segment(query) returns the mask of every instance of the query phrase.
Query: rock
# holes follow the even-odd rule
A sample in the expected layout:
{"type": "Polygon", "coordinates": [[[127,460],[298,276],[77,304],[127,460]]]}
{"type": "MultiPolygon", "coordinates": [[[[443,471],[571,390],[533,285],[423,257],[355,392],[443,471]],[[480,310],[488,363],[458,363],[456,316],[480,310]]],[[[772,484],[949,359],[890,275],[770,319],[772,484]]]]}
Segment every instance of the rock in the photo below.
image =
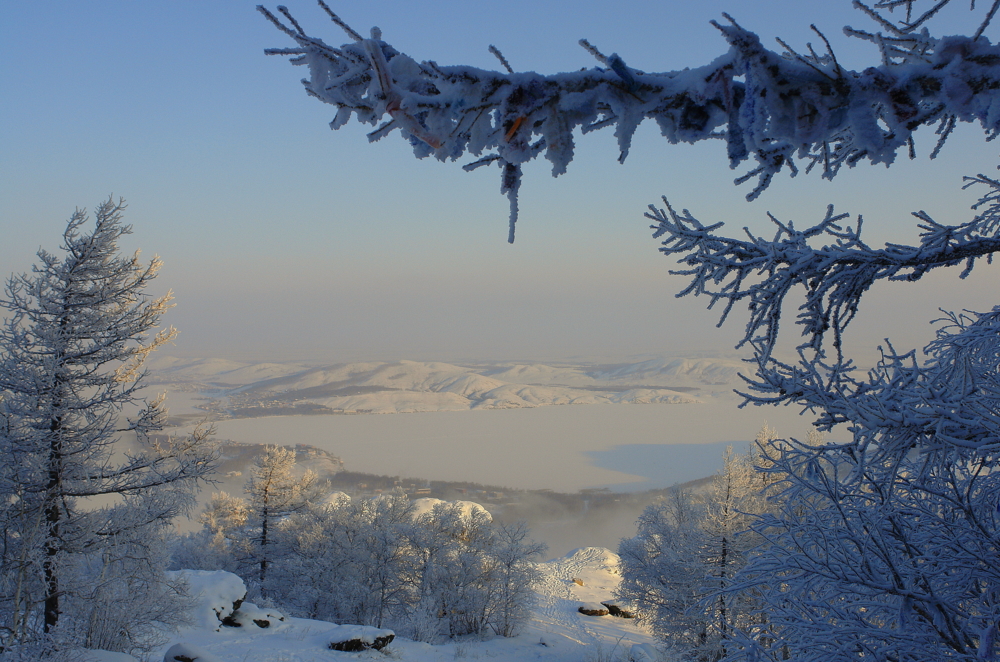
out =
{"type": "Polygon", "coordinates": [[[372,642],[367,642],[357,639],[352,639],[341,642],[331,642],[328,647],[332,650],[347,652],[357,652],[369,649],[380,650],[389,644],[394,638],[394,634],[381,637],[376,637],[372,642]]]}
{"type": "Polygon", "coordinates": [[[662,658],[653,644],[647,643],[642,644],[632,644],[630,651],[630,659],[636,662],[655,662],[662,658]]]}
{"type": "Polygon", "coordinates": [[[85,649],[79,662],[138,662],[135,657],[125,653],[91,649],[85,649]]]}
{"type": "Polygon", "coordinates": [[[608,609],[608,613],[612,616],[623,618],[634,618],[635,616],[633,612],[621,608],[617,603],[610,601],[606,602],[602,602],[601,604],[608,609]]]}
{"type": "Polygon", "coordinates": [[[262,629],[274,627],[286,621],[285,616],[276,610],[259,608],[255,604],[241,601],[231,614],[222,619],[222,625],[230,627],[245,627],[255,626],[262,629]]]}
{"type": "Polygon", "coordinates": [[[173,646],[164,654],[163,662],[222,662],[221,658],[219,658],[197,647],[189,644],[181,643],[173,646]]]}
{"type": "Polygon", "coordinates": [[[598,603],[582,603],[578,609],[579,612],[585,615],[592,616],[605,616],[609,614],[609,610],[602,604],[598,603]]]}
{"type": "Polygon", "coordinates": [[[217,631],[223,623],[233,618],[234,613],[242,607],[247,591],[242,579],[234,574],[222,571],[183,570],[167,573],[169,577],[185,584],[188,594],[196,600],[192,612],[196,626],[217,631]]]}
{"type": "Polygon", "coordinates": [[[386,647],[395,637],[394,631],[364,626],[341,626],[329,634],[332,639],[328,646],[332,650],[347,652],[356,652],[369,649],[380,650],[386,647]]]}

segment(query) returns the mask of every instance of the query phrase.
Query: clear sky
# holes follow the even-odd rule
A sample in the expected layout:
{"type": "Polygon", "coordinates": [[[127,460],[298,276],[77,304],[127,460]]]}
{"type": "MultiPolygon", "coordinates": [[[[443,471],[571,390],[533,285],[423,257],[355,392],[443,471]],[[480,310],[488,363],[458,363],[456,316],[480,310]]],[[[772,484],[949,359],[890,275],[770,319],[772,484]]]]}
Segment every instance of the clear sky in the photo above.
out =
{"type": "MultiPolygon", "coordinates": [[[[27,270],[38,247],[55,248],[66,220],[76,206],[91,208],[110,194],[126,198],[135,232],[128,245],[166,260],[158,285],[175,290],[177,305],[166,320],[182,330],[172,353],[260,360],[311,359],[335,362],[365,359],[618,359],[645,353],[729,352],[745,321],[736,317],[721,331],[702,300],[673,298],[684,282],[666,274],[673,264],[658,254],[642,212],[663,194],[704,220],[765,231],[765,210],[803,224],[821,218],[827,203],[865,216],[872,241],[914,236],[909,210],[925,209],[944,222],[966,220],[975,195],[960,190],[961,175],[995,171],[998,150],[976,128],[964,127],[933,163],[926,159],[935,137],[924,129],[917,162],[902,162],[888,170],[863,164],[830,183],[813,176],[782,177],[753,205],[743,201],[747,188],[733,186],[723,143],[670,146],[649,122],[640,129],[628,162],[620,166],[611,134],[582,137],[568,174],[552,180],[546,162],[530,163],[522,190],[518,240],[512,247],[505,242],[507,210],[495,168],[464,173],[459,164],[415,160],[398,132],[371,146],[364,136],[372,127],[353,125],[332,133],[327,126],[336,109],[306,96],[299,81],[305,72],[262,50],[293,45],[243,0],[49,0],[1,3],[0,21],[0,274],[27,270]]],[[[813,22],[832,39],[842,64],[856,69],[876,63],[874,48],[840,34],[843,24],[869,27],[847,0],[647,1],[446,0],[330,3],[343,18],[362,34],[377,23],[387,41],[416,59],[497,68],[486,47],[495,43],[516,69],[546,73],[592,66],[591,57],[575,44],[580,37],[648,72],[704,65],[727,48],[709,21],[727,11],[771,45],[778,34],[797,47],[816,39],[808,27],[813,22]]],[[[874,292],[856,342],[868,348],[888,334],[910,347],[927,341],[935,308],[992,307],[991,274],[957,287],[955,273],[917,287],[874,292]]],[[[336,45],[348,40],[310,0],[285,0],[308,32],[336,45]]],[[[965,3],[946,18],[944,32],[970,32],[975,22],[965,3]]]]}

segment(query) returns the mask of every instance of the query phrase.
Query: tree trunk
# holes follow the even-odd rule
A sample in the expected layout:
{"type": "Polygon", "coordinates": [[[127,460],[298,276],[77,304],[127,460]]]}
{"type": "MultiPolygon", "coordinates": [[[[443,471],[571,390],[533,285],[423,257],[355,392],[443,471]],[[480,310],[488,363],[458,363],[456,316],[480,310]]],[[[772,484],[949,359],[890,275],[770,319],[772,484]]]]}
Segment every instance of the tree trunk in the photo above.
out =
{"type": "Polygon", "coordinates": [[[47,530],[43,568],[45,587],[44,614],[44,632],[49,633],[54,630],[58,622],[60,614],[59,597],[60,599],[57,557],[61,551],[60,532],[62,517],[58,500],[62,475],[62,448],[59,432],[61,428],[61,417],[56,417],[50,423],[50,435],[47,490],[46,494],[45,515],[47,530]]]}
{"type": "Polygon", "coordinates": [[[266,595],[265,583],[268,564],[267,553],[266,548],[268,544],[268,529],[269,513],[266,506],[262,513],[261,546],[261,558],[259,566],[260,570],[259,576],[260,580],[260,589],[262,598],[266,595]]]}

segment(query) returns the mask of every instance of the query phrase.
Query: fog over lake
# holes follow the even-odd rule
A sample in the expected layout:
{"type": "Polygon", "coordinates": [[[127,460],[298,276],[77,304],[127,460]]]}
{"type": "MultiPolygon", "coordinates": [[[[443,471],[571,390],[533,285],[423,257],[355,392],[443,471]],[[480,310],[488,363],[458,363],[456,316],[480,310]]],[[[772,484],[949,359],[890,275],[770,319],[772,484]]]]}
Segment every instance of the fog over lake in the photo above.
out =
{"type": "Polygon", "coordinates": [[[249,443],[311,444],[340,456],[350,471],[440,480],[469,481],[525,489],[551,489],[570,492],[596,487],[610,487],[626,491],[663,487],[710,475],[721,466],[721,455],[726,443],[744,444],[752,440],[765,420],[785,436],[804,436],[808,420],[789,408],[737,408],[735,397],[703,404],[601,405],[571,405],[516,409],[369,415],[282,416],[217,421],[217,438],[249,443]]]}

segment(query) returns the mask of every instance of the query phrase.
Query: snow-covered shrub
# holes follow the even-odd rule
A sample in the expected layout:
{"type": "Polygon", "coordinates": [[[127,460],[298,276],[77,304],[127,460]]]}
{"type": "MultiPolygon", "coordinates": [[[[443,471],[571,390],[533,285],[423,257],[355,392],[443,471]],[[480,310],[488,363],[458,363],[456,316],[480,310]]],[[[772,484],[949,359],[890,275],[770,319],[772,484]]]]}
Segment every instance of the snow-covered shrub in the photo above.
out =
{"type": "MultiPolygon", "coordinates": [[[[616,594],[619,599],[636,606],[638,617],[679,657],[690,660],[717,659],[725,654],[728,643],[736,631],[759,622],[762,603],[749,593],[734,593],[730,591],[734,578],[747,563],[764,539],[749,530],[756,518],[775,506],[766,497],[775,492],[776,482],[772,474],[761,474],[754,466],[766,461],[757,451],[738,455],[730,448],[725,452],[723,469],[715,476],[710,491],[699,498],[675,489],[659,502],[646,508],[638,520],[638,531],[636,537],[622,540],[619,551],[622,579],[616,594]]],[[[774,439],[775,431],[765,426],[757,436],[762,444],[774,439]]]]}
{"type": "Polygon", "coordinates": [[[296,616],[378,627],[390,626],[422,641],[436,641],[443,636],[494,633],[513,636],[529,616],[534,596],[532,585],[538,576],[533,559],[544,548],[529,541],[526,526],[496,524],[484,507],[468,502],[447,503],[436,500],[411,501],[399,491],[372,499],[335,499],[298,512],[280,521],[273,531],[274,558],[269,571],[270,597],[283,609],[296,616]]]}
{"type": "Polygon", "coordinates": [[[409,549],[409,531],[412,526],[410,501],[403,493],[393,493],[373,499],[344,500],[290,516],[278,529],[279,546],[285,552],[274,565],[272,598],[295,614],[325,620],[378,627],[405,617],[412,599],[414,560],[409,549]]]}
{"type": "Polygon", "coordinates": [[[491,564],[492,575],[490,585],[491,596],[488,621],[490,627],[496,634],[507,637],[516,636],[530,618],[535,602],[534,585],[542,578],[533,560],[545,552],[546,546],[529,539],[530,532],[524,521],[508,524],[501,523],[494,525],[487,554],[491,564]]]}
{"type": "Polygon", "coordinates": [[[168,560],[162,538],[147,530],[140,539],[118,540],[99,554],[87,555],[78,571],[89,580],[92,587],[68,596],[65,610],[73,616],[74,641],[82,641],[86,648],[113,651],[125,651],[138,654],[145,653],[162,644],[177,627],[189,624],[191,603],[182,584],[164,572],[168,560]]]}
{"type": "Polygon", "coordinates": [[[533,558],[544,551],[544,546],[528,540],[528,531],[524,523],[508,524],[494,522],[489,512],[477,504],[461,501],[451,503],[434,500],[418,500],[415,506],[423,512],[416,517],[410,532],[411,555],[416,559],[415,574],[418,586],[406,625],[408,633],[428,641],[435,641],[439,636],[484,635],[490,631],[503,636],[514,636],[529,618],[535,597],[532,587],[539,577],[533,558]],[[437,618],[436,628],[428,627],[428,615],[437,618]]]}
{"type": "Polygon", "coordinates": [[[418,575],[420,579],[418,611],[426,611],[438,616],[441,633],[451,636],[483,633],[487,627],[490,603],[491,561],[488,555],[492,518],[483,508],[468,510],[459,505],[440,502],[416,519],[411,538],[415,558],[419,558],[418,575]]]}

